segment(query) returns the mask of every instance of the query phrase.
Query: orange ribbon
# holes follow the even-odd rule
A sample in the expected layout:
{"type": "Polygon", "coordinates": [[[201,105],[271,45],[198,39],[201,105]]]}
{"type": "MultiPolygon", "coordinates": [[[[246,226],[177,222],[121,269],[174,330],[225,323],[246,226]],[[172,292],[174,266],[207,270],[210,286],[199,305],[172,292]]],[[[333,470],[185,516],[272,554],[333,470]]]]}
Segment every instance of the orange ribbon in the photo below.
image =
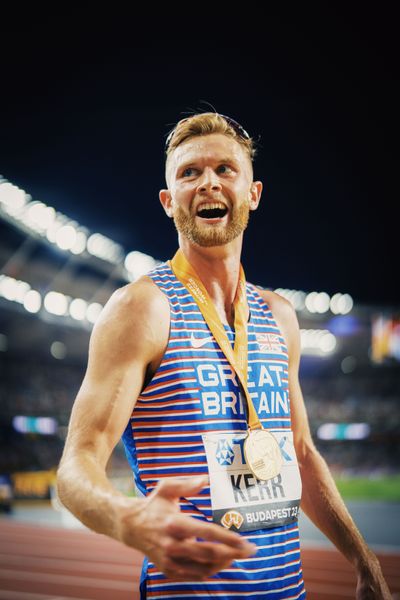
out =
{"type": "Polygon", "coordinates": [[[233,349],[215,307],[199,277],[180,249],[168,263],[177,278],[193,296],[209,328],[228,361],[236,373],[242,386],[247,401],[249,429],[255,429],[262,428],[247,386],[248,376],[248,339],[246,318],[247,312],[246,282],[243,268],[240,263],[240,270],[239,281],[234,300],[234,313],[235,343],[233,349]]]}

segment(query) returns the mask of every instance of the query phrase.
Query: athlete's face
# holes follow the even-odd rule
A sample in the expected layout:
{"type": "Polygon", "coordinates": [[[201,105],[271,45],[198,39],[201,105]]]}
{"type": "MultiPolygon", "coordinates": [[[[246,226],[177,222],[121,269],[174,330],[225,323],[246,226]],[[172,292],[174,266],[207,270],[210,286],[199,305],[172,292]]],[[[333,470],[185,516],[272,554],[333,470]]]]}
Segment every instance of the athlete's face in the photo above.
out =
{"type": "Polygon", "coordinates": [[[178,146],[168,161],[166,175],[169,188],[160,192],[160,199],[168,216],[172,217],[178,232],[195,244],[202,246],[217,246],[227,244],[239,236],[248,225],[249,211],[257,209],[262,189],[262,182],[253,182],[252,166],[244,148],[234,139],[222,134],[211,134],[204,136],[198,136],[190,139],[178,146]]]}

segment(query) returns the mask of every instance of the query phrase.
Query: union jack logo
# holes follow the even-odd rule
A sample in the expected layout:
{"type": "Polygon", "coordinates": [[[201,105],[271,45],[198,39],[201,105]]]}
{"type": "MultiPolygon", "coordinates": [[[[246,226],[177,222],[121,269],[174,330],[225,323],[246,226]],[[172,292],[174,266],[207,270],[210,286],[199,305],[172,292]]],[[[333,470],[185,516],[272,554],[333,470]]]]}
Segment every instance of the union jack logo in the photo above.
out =
{"type": "Polygon", "coordinates": [[[282,353],[281,345],[278,334],[270,333],[259,333],[255,335],[261,352],[272,353],[282,353]]]}

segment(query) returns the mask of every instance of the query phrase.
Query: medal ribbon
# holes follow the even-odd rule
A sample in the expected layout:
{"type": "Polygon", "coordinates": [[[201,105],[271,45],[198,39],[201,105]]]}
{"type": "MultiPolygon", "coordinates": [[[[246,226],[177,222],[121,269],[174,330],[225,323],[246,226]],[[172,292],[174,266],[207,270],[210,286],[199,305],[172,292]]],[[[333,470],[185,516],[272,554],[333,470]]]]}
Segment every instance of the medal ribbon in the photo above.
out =
{"type": "Polygon", "coordinates": [[[236,336],[233,350],[226,332],[208,293],[197,274],[186,258],[179,248],[174,257],[168,263],[177,278],[188,290],[193,296],[205,320],[218,344],[236,373],[239,379],[246,397],[248,411],[249,429],[263,429],[257,414],[247,386],[248,374],[248,354],[247,313],[246,282],[243,268],[240,263],[239,282],[234,301],[234,310],[235,314],[234,325],[236,336]]]}

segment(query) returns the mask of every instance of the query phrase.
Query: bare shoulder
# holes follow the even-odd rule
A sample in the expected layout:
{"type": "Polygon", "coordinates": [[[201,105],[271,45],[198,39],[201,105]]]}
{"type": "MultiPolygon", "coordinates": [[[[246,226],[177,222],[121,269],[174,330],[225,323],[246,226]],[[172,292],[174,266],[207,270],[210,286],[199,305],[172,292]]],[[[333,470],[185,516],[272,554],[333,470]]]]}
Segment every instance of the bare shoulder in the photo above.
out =
{"type": "Polygon", "coordinates": [[[126,316],[136,317],[141,315],[149,317],[153,314],[158,314],[159,311],[163,312],[168,311],[169,307],[167,298],[148,276],[143,276],[134,282],[125,285],[115,290],[104,308],[110,313],[113,311],[126,312],[126,316]]]}
{"type": "Polygon", "coordinates": [[[281,295],[271,290],[266,290],[258,289],[257,291],[266,302],[275,316],[275,314],[285,318],[293,318],[293,313],[295,316],[295,311],[292,303],[281,295]]]}
{"type": "Polygon", "coordinates": [[[148,276],[144,276],[134,282],[129,283],[115,290],[105,305],[95,325],[92,335],[93,343],[103,339],[114,348],[118,348],[118,353],[125,354],[128,359],[132,353],[136,353],[139,346],[148,348],[150,360],[164,345],[168,338],[169,326],[169,304],[167,298],[148,276]]]}
{"type": "Polygon", "coordinates": [[[300,332],[298,320],[296,312],[291,302],[279,294],[271,290],[265,290],[257,289],[258,292],[268,305],[286,342],[290,357],[292,357],[299,352],[300,338],[300,332]]]}

